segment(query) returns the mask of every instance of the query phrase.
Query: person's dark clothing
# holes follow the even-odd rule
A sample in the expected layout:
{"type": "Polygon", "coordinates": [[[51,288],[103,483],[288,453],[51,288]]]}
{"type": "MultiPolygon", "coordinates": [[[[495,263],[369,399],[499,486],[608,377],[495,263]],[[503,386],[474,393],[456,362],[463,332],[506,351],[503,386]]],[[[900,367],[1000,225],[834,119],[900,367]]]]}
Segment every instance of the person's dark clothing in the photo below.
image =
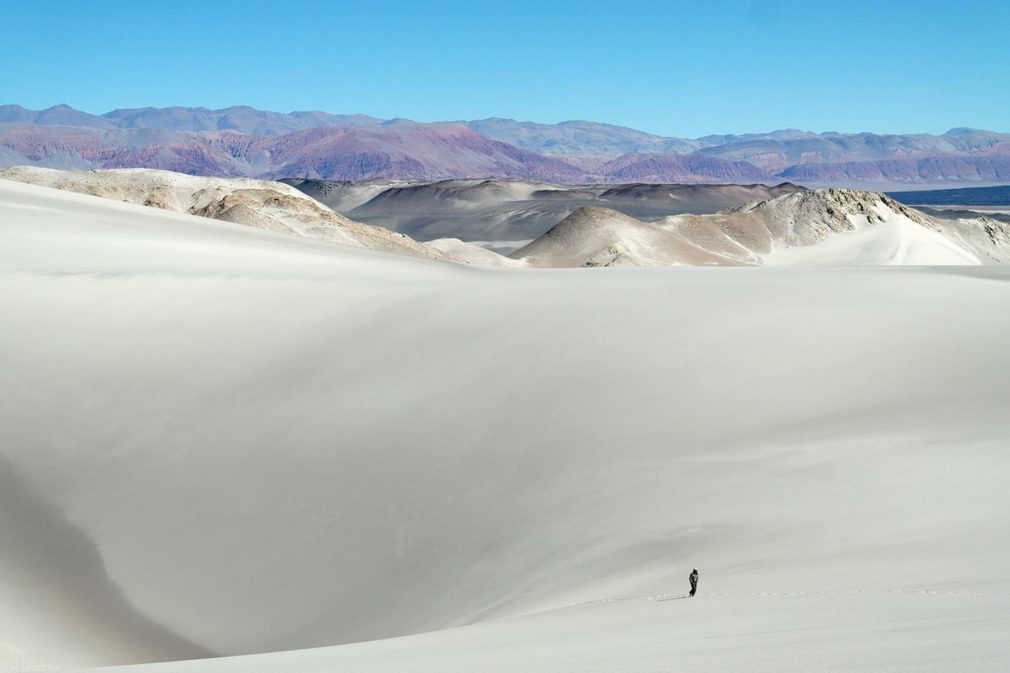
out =
{"type": "Polygon", "coordinates": [[[691,588],[689,594],[692,598],[696,594],[699,575],[696,569],[692,571],[689,577],[689,580],[691,588]]]}

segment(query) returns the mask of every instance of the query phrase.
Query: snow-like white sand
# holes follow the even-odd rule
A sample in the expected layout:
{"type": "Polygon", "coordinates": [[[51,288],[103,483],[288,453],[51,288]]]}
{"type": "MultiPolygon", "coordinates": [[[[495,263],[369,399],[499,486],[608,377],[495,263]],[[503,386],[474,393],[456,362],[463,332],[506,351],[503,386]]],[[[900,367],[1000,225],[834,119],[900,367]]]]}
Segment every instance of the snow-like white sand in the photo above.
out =
{"type": "Polygon", "coordinates": [[[900,213],[879,204],[872,210],[880,222],[873,225],[868,224],[865,216],[852,217],[855,231],[836,235],[814,245],[785,247],[764,256],[763,263],[770,266],[865,265],[918,265],[923,266],[976,265],[981,263],[979,257],[938,232],[930,230],[900,213]]]}
{"type": "Polygon", "coordinates": [[[338,647],[154,666],[143,671],[531,671],[1001,671],[1010,661],[1010,420],[1010,357],[1010,272],[1000,268],[483,270],[375,253],[0,180],[0,504],[0,662],[8,669],[89,666],[215,654],[254,653],[417,634],[338,647]],[[692,566],[702,573],[698,598],[656,601],[683,596],[692,566]]]}

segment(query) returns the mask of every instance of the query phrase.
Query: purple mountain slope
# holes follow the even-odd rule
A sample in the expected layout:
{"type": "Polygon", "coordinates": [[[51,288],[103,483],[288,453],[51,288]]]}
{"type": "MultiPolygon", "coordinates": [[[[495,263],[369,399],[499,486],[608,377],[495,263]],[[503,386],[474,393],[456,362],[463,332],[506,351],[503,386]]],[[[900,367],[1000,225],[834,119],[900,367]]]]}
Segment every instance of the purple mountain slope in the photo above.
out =
{"type": "Polygon", "coordinates": [[[709,136],[697,139],[670,138],[612,125],[583,121],[542,124],[495,119],[455,123],[425,123],[319,112],[276,113],[238,106],[216,110],[184,107],[123,109],[96,116],[61,104],[38,112],[16,105],[0,105],[0,167],[27,164],[64,168],[153,167],[194,174],[282,178],[291,177],[360,181],[375,178],[430,180],[467,177],[509,177],[565,183],[650,182],[660,183],[777,182],[785,179],[811,183],[881,185],[992,183],[1010,181],[1010,134],[970,129],[954,129],[942,135],[916,134],[899,135],[819,133],[789,130],[760,134],[709,136]]]}

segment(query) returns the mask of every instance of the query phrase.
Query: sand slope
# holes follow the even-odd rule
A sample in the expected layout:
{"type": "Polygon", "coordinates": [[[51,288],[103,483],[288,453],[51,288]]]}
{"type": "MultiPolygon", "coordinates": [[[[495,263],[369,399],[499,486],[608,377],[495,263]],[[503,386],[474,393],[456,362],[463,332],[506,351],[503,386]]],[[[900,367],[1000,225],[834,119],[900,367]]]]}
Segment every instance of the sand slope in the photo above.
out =
{"type": "Polygon", "coordinates": [[[617,266],[734,265],[739,264],[734,259],[712,253],[674,232],[643,222],[609,209],[590,207],[582,207],[567,217],[544,235],[513,253],[513,257],[533,266],[550,267],[604,267],[617,266]]]}
{"type": "Polygon", "coordinates": [[[193,176],[156,169],[120,169],[81,171],[63,171],[27,166],[0,170],[0,178],[55,188],[246,225],[256,228],[347,245],[430,259],[443,259],[438,252],[401,234],[348,219],[289,185],[266,180],[193,176]]]}
{"type": "Polygon", "coordinates": [[[1010,226],[988,218],[938,219],[899,204],[883,194],[837,189],[824,189],[791,193],[711,214],[670,216],[655,222],[643,222],[608,208],[581,208],[539,238],[512,253],[511,257],[530,265],[555,267],[709,265],[842,266],[908,265],[953,266],[1007,263],[1010,259],[1010,226]]]}
{"type": "Polygon", "coordinates": [[[192,646],[223,654],[255,653],[435,631],[407,639],[170,667],[185,671],[443,670],[585,671],[604,670],[903,671],[996,670],[1010,658],[1009,508],[1006,335],[1010,329],[1010,277],[1004,269],[743,269],[481,270],[344,247],[198,218],[0,180],[0,386],[0,452],[23,493],[54,517],[14,518],[68,550],[44,581],[67,584],[98,555],[110,588],[100,601],[119,595],[128,612],[91,611],[86,633],[38,607],[15,555],[0,554],[0,634],[7,668],[96,665],[192,656],[192,646]],[[111,651],[104,646],[124,632],[123,613],[141,616],[162,637],[111,651]],[[702,593],[695,600],[651,601],[648,597],[682,594],[691,566],[702,572],[702,593]],[[34,610],[41,621],[28,625],[18,616],[34,610]]]}

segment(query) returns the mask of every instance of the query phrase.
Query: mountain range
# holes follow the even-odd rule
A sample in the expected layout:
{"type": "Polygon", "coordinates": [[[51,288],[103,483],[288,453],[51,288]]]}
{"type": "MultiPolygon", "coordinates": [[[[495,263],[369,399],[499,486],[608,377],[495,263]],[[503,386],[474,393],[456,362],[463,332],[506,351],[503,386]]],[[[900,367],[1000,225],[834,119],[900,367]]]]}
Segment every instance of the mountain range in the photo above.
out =
{"type": "Polygon", "coordinates": [[[29,110],[16,104],[0,106],[0,166],[29,165],[59,168],[157,168],[197,175],[273,178],[303,178],[360,181],[378,178],[420,180],[490,177],[521,178],[567,184],[618,183],[776,183],[787,180],[804,184],[888,187],[963,184],[992,184],[1010,181],[1010,134],[958,127],[940,135],[921,134],[821,133],[793,130],[741,135],[713,135],[692,139],[659,136],[619,126],[583,121],[542,124],[504,119],[428,123],[311,111],[280,113],[239,106],[216,110],[184,107],[122,109],[95,116],[62,104],[43,110],[29,110]]]}

